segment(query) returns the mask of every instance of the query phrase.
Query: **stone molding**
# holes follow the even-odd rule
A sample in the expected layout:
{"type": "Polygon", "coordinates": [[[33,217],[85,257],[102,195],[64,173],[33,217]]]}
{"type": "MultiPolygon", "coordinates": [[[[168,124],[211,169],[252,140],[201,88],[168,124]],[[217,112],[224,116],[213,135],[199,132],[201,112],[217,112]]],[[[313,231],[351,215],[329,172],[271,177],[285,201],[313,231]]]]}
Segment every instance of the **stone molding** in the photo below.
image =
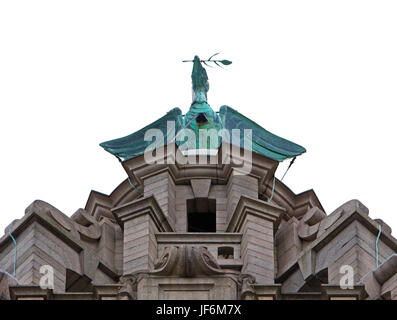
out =
{"type": "Polygon", "coordinates": [[[230,219],[226,232],[240,232],[243,224],[247,215],[249,214],[257,216],[262,219],[267,220],[273,223],[274,230],[276,230],[280,222],[282,217],[286,210],[274,205],[261,200],[256,199],[242,195],[239,201],[235,210],[230,219]]]}
{"type": "MultiPolygon", "coordinates": [[[[377,235],[379,231],[378,224],[368,216],[368,210],[359,200],[350,200],[338,208],[332,213],[323,219],[320,223],[317,238],[310,242],[308,244],[303,251],[299,254],[294,262],[290,264],[289,268],[283,269],[282,273],[277,274],[276,281],[281,282],[285,279],[299,267],[307,279],[316,270],[314,259],[315,254],[319,251],[349,225],[354,221],[358,221],[371,232],[375,235],[377,235]]],[[[397,240],[387,233],[381,233],[380,240],[382,241],[388,246],[395,251],[397,251],[397,240]]]]}
{"type": "Polygon", "coordinates": [[[112,209],[112,212],[120,225],[123,228],[125,222],[129,220],[133,219],[142,215],[148,214],[151,218],[155,224],[158,230],[164,232],[174,232],[174,229],[171,225],[169,221],[162,211],[156,200],[153,195],[148,197],[135,200],[119,207],[112,209]]]}
{"type": "Polygon", "coordinates": [[[201,246],[180,245],[182,246],[174,246],[166,247],[161,257],[157,261],[151,274],[151,275],[164,276],[193,277],[203,275],[224,275],[225,271],[221,269],[216,260],[206,248],[201,246]]]}
{"type": "Polygon", "coordinates": [[[193,193],[195,198],[208,198],[209,190],[210,192],[211,183],[211,179],[191,179],[190,181],[193,193]]]}
{"type": "Polygon", "coordinates": [[[158,244],[166,243],[170,243],[193,244],[197,243],[226,244],[241,244],[242,233],[191,233],[187,232],[179,233],[160,232],[155,234],[158,244]]]}
{"type": "Polygon", "coordinates": [[[395,291],[397,287],[397,279],[394,277],[397,273],[397,254],[393,254],[384,262],[380,266],[363,277],[359,283],[364,284],[370,298],[371,299],[379,299],[383,296],[392,292],[390,291],[395,291]]]}

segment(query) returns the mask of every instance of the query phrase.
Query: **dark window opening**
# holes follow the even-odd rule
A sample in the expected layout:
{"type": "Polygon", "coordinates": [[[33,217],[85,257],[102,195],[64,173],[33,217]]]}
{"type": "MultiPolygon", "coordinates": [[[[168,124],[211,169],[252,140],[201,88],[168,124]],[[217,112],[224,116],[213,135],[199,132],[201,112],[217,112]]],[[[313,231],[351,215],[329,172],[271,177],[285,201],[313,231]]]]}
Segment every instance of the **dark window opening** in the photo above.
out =
{"type": "Polygon", "coordinates": [[[187,216],[188,232],[216,232],[216,199],[200,198],[196,198],[194,199],[187,199],[187,216]]]}
{"type": "Polygon", "coordinates": [[[234,248],[232,247],[228,247],[224,246],[226,247],[219,247],[218,250],[218,259],[234,259],[234,248]]]}
{"type": "Polygon", "coordinates": [[[196,118],[196,122],[199,124],[203,124],[208,122],[208,121],[204,113],[200,113],[196,118]]]}

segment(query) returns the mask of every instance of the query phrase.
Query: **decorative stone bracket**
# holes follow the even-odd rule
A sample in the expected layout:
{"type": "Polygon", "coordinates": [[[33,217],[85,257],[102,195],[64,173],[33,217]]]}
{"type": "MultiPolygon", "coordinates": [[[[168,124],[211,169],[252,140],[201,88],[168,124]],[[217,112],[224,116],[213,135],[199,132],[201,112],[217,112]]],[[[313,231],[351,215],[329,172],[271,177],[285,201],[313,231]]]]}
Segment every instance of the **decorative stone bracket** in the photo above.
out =
{"type": "Polygon", "coordinates": [[[162,256],[157,261],[151,274],[162,276],[169,276],[192,277],[202,275],[221,275],[225,274],[225,271],[221,269],[216,260],[206,248],[202,246],[201,247],[181,245],[183,246],[178,246],[166,247],[162,256]]]}

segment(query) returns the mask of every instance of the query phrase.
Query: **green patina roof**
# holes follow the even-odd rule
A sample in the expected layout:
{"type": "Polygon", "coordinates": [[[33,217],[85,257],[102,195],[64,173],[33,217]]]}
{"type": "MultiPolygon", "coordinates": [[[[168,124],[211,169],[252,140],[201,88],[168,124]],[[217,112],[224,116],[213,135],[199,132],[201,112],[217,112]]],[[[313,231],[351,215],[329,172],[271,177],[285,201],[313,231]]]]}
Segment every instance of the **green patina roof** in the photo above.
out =
{"type": "Polygon", "coordinates": [[[147,151],[176,140],[176,144],[182,149],[200,149],[204,148],[213,149],[219,148],[222,139],[218,135],[219,131],[222,129],[232,137],[232,129],[240,129],[240,139],[232,140],[231,142],[240,146],[246,146],[244,139],[244,129],[252,129],[252,151],[278,161],[280,161],[300,155],[306,151],[303,147],[269,132],[256,123],[232,108],[227,106],[222,106],[219,111],[219,114],[213,111],[207,102],[207,93],[209,89],[208,79],[206,71],[202,66],[199,58],[196,56],[193,61],[192,84],[194,94],[193,101],[189,110],[184,116],[179,108],[175,108],[169,111],[166,115],[138,131],[125,137],[104,142],[100,144],[105,150],[120,158],[126,160],[142,154],[147,151]],[[145,133],[150,129],[160,129],[165,139],[156,145],[151,141],[144,141],[145,133]],[[212,136],[216,135],[213,140],[209,139],[204,147],[199,145],[199,129],[216,129],[210,131],[212,136]],[[179,141],[188,131],[184,129],[190,129],[195,132],[197,139],[195,145],[189,145],[186,143],[187,139],[179,141]],[[175,130],[171,130],[167,125],[168,121],[175,121],[175,130]],[[198,117],[205,121],[197,121],[198,117]]]}

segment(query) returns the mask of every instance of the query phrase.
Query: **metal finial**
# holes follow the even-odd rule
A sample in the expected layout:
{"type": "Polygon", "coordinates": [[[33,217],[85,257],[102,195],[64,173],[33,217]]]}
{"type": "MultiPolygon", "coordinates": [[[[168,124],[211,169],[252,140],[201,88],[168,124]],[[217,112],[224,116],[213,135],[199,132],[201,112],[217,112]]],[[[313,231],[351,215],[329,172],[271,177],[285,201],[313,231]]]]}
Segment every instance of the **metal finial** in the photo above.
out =
{"type": "MultiPolygon", "coordinates": [[[[213,60],[212,58],[219,54],[219,53],[220,52],[216,53],[211,56],[206,60],[200,60],[200,62],[204,63],[206,66],[211,67],[213,67],[210,65],[206,63],[210,62],[215,63],[217,66],[223,68],[221,65],[221,64],[225,65],[229,65],[232,64],[232,61],[226,60],[225,59],[221,60],[213,60]]],[[[181,62],[194,62],[194,60],[184,60],[181,62]]]]}

